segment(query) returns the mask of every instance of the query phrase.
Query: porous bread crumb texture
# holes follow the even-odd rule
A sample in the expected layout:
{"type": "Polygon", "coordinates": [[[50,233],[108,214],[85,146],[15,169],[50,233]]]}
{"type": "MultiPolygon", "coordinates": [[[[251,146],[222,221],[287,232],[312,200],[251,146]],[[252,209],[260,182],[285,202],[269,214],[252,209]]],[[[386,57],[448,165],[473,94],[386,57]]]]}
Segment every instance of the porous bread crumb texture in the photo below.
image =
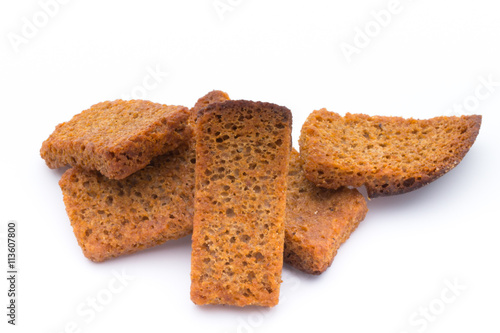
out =
{"type": "Polygon", "coordinates": [[[355,189],[342,188],[334,190],[317,187],[305,178],[298,152],[293,150],[290,157],[290,163],[288,176],[285,233],[284,261],[294,267],[309,274],[321,274],[330,266],[341,244],[345,242],[363,219],[368,211],[366,201],[362,195],[355,189]]]}
{"type": "Polygon", "coordinates": [[[196,119],[198,112],[202,109],[206,107],[211,104],[218,103],[222,103],[230,100],[228,94],[222,91],[217,90],[213,90],[202,97],[198,99],[195,105],[190,109],[189,126],[191,130],[193,138],[191,139],[195,140],[194,135],[194,131],[196,119]]]}
{"type": "Polygon", "coordinates": [[[193,116],[193,120],[194,122],[198,112],[202,109],[206,107],[211,104],[228,101],[230,99],[227,93],[224,92],[219,90],[213,90],[202,97],[198,99],[198,100],[195,105],[191,110],[191,112],[194,117],[193,116]]]}
{"type": "Polygon", "coordinates": [[[304,162],[304,171],[307,178],[318,186],[335,189],[344,186],[366,186],[369,197],[385,196],[408,192],[421,187],[435,180],[456,166],[466,154],[476,139],[481,125],[481,115],[454,117],[437,117],[425,120],[407,119],[396,117],[370,116],[362,114],[348,114],[344,117],[323,109],[311,113],[302,127],[300,140],[301,156],[304,162]]]}
{"type": "MultiPolygon", "coordinates": [[[[99,262],[161,244],[168,240],[180,238],[191,232],[193,222],[194,200],[194,173],[195,153],[193,145],[184,151],[179,150],[171,154],[155,158],[152,164],[132,176],[129,182],[108,179],[96,172],[74,168],[67,171],[60,182],[68,212],[78,242],[87,258],[99,262]],[[144,201],[142,193],[149,192],[153,182],[155,191],[149,195],[151,200],[144,201]],[[169,221],[170,227],[156,227],[154,221],[169,221]],[[153,210],[153,221],[145,218],[153,210]]],[[[354,189],[329,190],[317,187],[304,177],[297,151],[293,150],[291,154],[287,183],[287,189],[284,250],[284,261],[296,268],[310,274],[320,274],[330,266],[338,248],[349,236],[366,214],[366,202],[360,193],[354,189]]]]}
{"type": "Polygon", "coordinates": [[[68,165],[77,166],[89,170],[97,170],[109,178],[116,179],[122,179],[148,165],[152,158],[166,153],[173,150],[183,143],[190,129],[187,125],[189,116],[189,110],[181,106],[169,106],[141,100],[135,100],[127,101],[117,100],[112,102],[108,101],[97,104],[75,116],[69,121],[58,125],[55,130],[43,144],[40,152],[42,157],[50,168],[56,168],[68,165]]]}
{"type": "Polygon", "coordinates": [[[111,180],[95,171],[90,171],[79,168],[71,168],[64,173],[59,183],[63,193],[66,209],[78,243],[86,257],[92,261],[99,262],[122,255],[129,254],[163,243],[168,240],[181,238],[192,233],[194,186],[194,178],[195,156],[194,149],[179,147],[176,151],[154,158],[150,165],[123,180],[111,180]]]}
{"type": "Polygon", "coordinates": [[[197,155],[194,228],[192,237],[191,298],[195,304],[224,304],[240,306],[252,305],[273,306],[278,303],[283,257],[287,175],[291,141],[291,112],[286,108],[267,103],[244,101],[230,101],[211,105],[199,111],[195,130],[197,155]]]}

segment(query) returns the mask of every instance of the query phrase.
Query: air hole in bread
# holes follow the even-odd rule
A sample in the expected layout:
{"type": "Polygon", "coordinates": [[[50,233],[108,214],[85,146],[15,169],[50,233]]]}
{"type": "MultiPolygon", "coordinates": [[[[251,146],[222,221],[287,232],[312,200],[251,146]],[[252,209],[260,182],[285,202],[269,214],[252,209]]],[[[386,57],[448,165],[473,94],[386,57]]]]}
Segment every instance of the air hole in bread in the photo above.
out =
{"type": "Polygon", "coordinates": [[[235,217],[235,214],[234,209],[230,208],[226,210],[226,216],[230,218],[235,217]]]}
{"type": "Polygon", "coordinates": [[[240,240],[245,243],[248,243],[250,241],[251,237],[248,235],[245,234],[240,236],[240,240]]]}

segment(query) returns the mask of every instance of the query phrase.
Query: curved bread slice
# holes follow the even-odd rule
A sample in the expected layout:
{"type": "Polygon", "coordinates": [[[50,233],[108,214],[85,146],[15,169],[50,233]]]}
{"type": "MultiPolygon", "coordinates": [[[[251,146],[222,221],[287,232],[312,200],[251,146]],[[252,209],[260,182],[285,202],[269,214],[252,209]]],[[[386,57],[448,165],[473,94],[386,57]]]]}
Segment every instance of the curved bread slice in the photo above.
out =
{"type": "Polygon", "coordinates": [[[111,102],[104,102],[97,104],[75,116],[69,121],[58,125],[55,130],[43,144],[40,152],[42,157],[50,168],[62,167],[67,165],[76,166],[89,170],[97,170],[109,178],[116,179],[122,179],[148,165],[152,158],[166,153],[176,148],[185,141],[189,111],[186,107],[178,106],[169,106],[141,100],[124,101],[118,100],[111,102]]]}
{"type": "Polygon", "coordinates": [[[192,233],[195,153],[193,149],[180,148],[174,152],[156,158],[145,168],[122,180],[111,180],[95,171],[89,171],[79,168],[71,168],[64,173],[59,183],[63,193],[66,210],[78,242],[85,256],[92,261],[99,262],[161,244],[168,240],[181,238],[192,233]]]}
{"type": "Polygon", "coordinates": [[[345,242],[363,219],[368,211],[365,198],[355,189],[341,188],[337,190],[326,189],[317,187],[305,178],[298,153],[293,149],[290,159],[290,165],[288,181],[285,235],[284,261],[296,268],[310,274],[321,274],[330,266],[341,244],[345,242]]]}
{"type": "Polygon", "coordinates": [[[212,104],[199,111],[195,128],[197,161],[195,170],[196,176],[195,211],[192,240],[191,285],[191,299],[196,304],[224,304],[240,306],[250,305],[273,306],[278,303],[283,257],[287,173],[291,142],[291,113],[287,108],[268,103],[244,101],[228,101],[212,104]]]}
{"type": "Polygon", "coordinates": [[[369,197],[385,196],[409,192],[430,183],[456,166],[463,158],[476,139],[481,123],[481,116],[477,115],[457,117],[438,117],[425,120],[405,119],[398,117],[369,116],[361,114],[348,114],[344,117],[323,109],[310,114],[302,128],[300,140],[301,156],[304,162],[304,171],[307,178],[318,186],[335,189],[344,186],[366,186],[369,197]]]}

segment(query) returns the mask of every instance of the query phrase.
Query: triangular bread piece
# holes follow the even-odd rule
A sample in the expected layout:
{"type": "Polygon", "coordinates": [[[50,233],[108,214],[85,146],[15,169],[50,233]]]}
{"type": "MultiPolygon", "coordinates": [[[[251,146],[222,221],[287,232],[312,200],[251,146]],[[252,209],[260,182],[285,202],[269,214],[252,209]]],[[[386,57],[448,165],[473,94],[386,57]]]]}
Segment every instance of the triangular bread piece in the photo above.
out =
{"type": "Polygon", "coordinates": [[[355,189],[342,188],[334,190],[317,187],[305,178],[298,152],[294,148],[291,154],[287,190],[287,203],[285,229],[285,240],[284,261],[299,270],[312,274],[321,274],[330,266],[339,248],[347,239],[365,217],[368,210],[365,198],[355,189]]]}

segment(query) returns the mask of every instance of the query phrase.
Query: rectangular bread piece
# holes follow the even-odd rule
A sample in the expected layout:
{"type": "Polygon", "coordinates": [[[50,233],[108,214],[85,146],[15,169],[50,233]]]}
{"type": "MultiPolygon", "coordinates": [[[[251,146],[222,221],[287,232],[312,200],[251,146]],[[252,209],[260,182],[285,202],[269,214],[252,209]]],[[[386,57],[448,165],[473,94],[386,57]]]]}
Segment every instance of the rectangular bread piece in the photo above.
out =
{"type": "Polygon", "coordinates": [[[111,180],[96,171],[89,171],[77,167],[66,170],[59,183],[62,190],[66,209],[78,243],[86,257],[92,261],[99,262],[118,256],[132,253],[161,244],[170,239],[177,239],[192,233],[194,186],[194,174],[195,158],[194,149],[180,147],[174,152],[154,158],[150,165],[123,180],[111,180]]]}
{"type": "Polygon", "coordinates": [[[166,153],[173,150],[186,140],[186,131],[191,130],[187,125],[190,113],[186,107],[178,106],[169,106],[141,100],[135,100],[127,101],[118,100],[99,103],[75,116],[69,121],[58,125],[55,130],[42,145],[40,152],[42,157],[50,168],[56,168],[68,165],[80,167],[87,170],[97,170],[109,178],[116,179],[122,179],[148,165],[152,158],[166,153]]]}
{"type": "Polygon", "coordinates": [[[224,304],[240,306],[252,305],[273,306],[278,303],[283,259],[287,172],[291,143],[291,113],[287,108],[268,103],[244,101],[228,101],[211,105],[199,111],[195,126],[196,146],[196,168],[195,212],[192,238],[191,299],[196,304],[224,304]]]}
{"type": "Polygon", "coordinates": [[[321,274],[330,266],[340,246],[348,239],[350,235],[364,218],[368,210],[365,198],[355,189],[342,188],[335,190],[320,188],[305,178],[298,152],[293,149],[290,159],[288,182],[285,233],[284,261],[294,267],[309,274],[321,274]]]}

